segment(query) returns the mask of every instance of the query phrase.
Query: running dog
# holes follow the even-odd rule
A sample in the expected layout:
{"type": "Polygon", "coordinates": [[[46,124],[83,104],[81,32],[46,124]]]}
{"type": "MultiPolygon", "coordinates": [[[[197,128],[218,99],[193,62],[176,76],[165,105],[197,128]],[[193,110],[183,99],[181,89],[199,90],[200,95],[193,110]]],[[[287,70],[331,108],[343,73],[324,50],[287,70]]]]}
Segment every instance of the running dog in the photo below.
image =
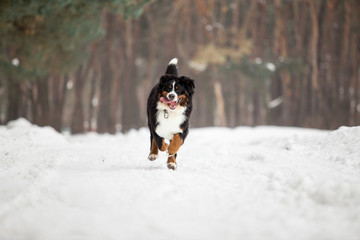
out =
{"type": "Polygon", "coordinates": [[[183,143],[189,132],[189,120],[192,110],[192,97],[194,93],[194,80],[184,76],[178,77],[177,59],[173,58],[169,63],[166,70],[165,75],[161,76],[159,81],[152,89],[147,102],[147,109],[148,125],[151,135],[150,139],[151,143],[150,152],[148,159],[152,161],[158,157],[158,151],[167,151],[168,155],[167,166],[170,169],[175,170],[177,167],[176,159],[178,150],[183,143]],[[169,144],[165,143],[165,139],[170,140],[169,144]]]}

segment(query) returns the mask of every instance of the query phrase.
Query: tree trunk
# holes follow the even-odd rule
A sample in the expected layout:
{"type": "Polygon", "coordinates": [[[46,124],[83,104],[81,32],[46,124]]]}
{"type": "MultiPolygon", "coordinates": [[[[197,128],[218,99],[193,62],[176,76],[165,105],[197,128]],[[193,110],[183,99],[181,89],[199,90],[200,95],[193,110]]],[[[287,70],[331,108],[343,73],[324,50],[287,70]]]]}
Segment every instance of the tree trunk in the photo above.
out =
{"type": "Polygon", "coordinates": [[[99,67],[97,61],[94,60],[92,63],[92,72],[89,82],[90,80],[90,91],[88,101],[88,117],[89,127],[88,131],[94,131],[97,129],[96,114],[97,107],[98,101],[98,92],[97,94],[98,86],[98,82],[97,80],[99,76],[98,77],[99,67]]]}
{"type": "Polygon", "coordinates": [[[65,99],[66,91],[66,86],[68,79],[67,75],[63,76],[57,75],[53,77],[51,81],[53,82],[52,87],[53,98],[51,115],[52,119],[51,122],[51,126],[55,128],[58,132],[61,132],[62,128],[63,122],[62,123],[64,112],[65,99]]]}
{"type": "Polygon", "coordinates": [[[37,79],[35,84],[36,86],[37,93],[36,100],[35,104],[36,104],[37,109],[34,114],[38,115],[34,117],[35,123],[36,124],[40,126],[47,126],[51,125],[51,116],[50,118],[51,113],[49,101],[49,76],[47,75],[41,79],[37,79]]]}
{"type": "Polygon", "coordinates": [[[219,126],[223,126],[223,127],[227,126],[227,120],[225,110],[224,98],[222,92],[222,85],[218,82],[220,81],[215,81],[214,86],[214,90],[216,101],[215,123],[215,125],[219,126]]]}
{"type": "Polygon", "coordinates": [[[83,98],[84,88],[86,77],[84,73],[83,72],[83,66],[80,66],[77,71],[75,75],[73,91],[74,97],[73,110],[71,124],[71,132],[72,134],[76,134],[83,133],[85,129],[84,128],[84,122],[85,118],[84,117],[83,98]]]}
{"type": "Polygon", "coordinates": [[[103,46],[101,54],[102,59],[101,62],[100,88],[99,107],[97,121],[97,131],[100,133],[115,133],[115,123],[113,118],[113,114],[111,113],[113,100],[112,102],[113,77],[113,71],[111,68],[111,60],[113,40],[114,28],[113,26],[116,22],[114,18],[115,17],[108,13],[106,15],[105,13],[107,34],[102,44],[103,46]]]}
{"type": "Polygon", "coordinates": [[[136,87],[137,85],[136,78],[134,78],[133,69],[134,62],[133,41],[132,33],[133,25],[132,20],[128,20],[126,23],[125,36],[125,42],[126,50],[125,48],[126,69],[123,80],[123,92],[122,94],[123,98],[122,103],[123,101],[122,112],[122,131],[126,132],[131,129],[138,126],[139,112],[138,105],[138,101],[136,97],[136,87]]]}
{"type": "Polygon", "coordinates": [[[6,122],[8,122],[14,120],[15,120],[20,117],[20,106],[21,94],[21,90],[20,83],[10,77],[7,81],[7,112],[6,117],[7,115],[6,122]]]}
{"type": "Polygon", "coordinates": [[[349,63],[348,58],[349,60],[349,49],[351,37],[350,38],[351,24],[351,14],[352,0],[349,0],[344,2],[345,7],[344,18],[343,30],[341,43],[340,62],[339,66],[340,68],[338,78],[341,84],[339,89],[341,94],[340,99],[340,103],[338,111],[342,114],[338,114],[339,120],[337,125],[349,125],[350,114],[350,110],[351,102],[349,94],[350,78],[349,63]]]}
{"type": "MultiPolygon", "coordinates": [[[[319,94],[318,87],[319,89],[318,77],[318,48],[319,30],[319,26],[316,8],[314,2],[314,0],[308,0],[309,6],[310,16],[312,29],[311,30],[311,37],[310,42],[309,57],[311,65],[311,76],[312,92],[311,115],[313,118],[317,118],[316,116],[317,106],[319,98],[319,94]]],[[[312,120],[316,122],[312,123],[315,125],[317,124],[317,119],[312,120]]]]}

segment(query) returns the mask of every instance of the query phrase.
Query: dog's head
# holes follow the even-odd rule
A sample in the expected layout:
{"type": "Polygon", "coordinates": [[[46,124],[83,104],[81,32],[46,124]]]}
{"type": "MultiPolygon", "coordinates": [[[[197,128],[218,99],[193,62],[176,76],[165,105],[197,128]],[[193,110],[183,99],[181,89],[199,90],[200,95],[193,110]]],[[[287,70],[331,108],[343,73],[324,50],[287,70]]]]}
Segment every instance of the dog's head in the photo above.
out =
{"type": "Polygon", "coordinates": [[[179,105],[185,107],[191,99],[194,92],[195,85],[194,80],[184,76],[179,77],[172,75],[164,74],[160,79],[158,87],[159,96],[159,101],[160,101],[168,106],[170,110],[175,110],[179,105]]]}

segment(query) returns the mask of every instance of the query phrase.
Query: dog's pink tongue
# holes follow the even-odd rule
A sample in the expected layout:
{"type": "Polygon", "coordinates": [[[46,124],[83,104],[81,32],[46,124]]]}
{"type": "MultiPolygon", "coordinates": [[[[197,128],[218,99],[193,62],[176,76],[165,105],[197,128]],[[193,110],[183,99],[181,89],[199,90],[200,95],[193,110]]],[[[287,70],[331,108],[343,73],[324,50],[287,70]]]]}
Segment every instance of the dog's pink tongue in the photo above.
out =
{"type": "Polygon", "coordinates": [[[171,101],[166,99],[165,97],[161,97],[160,100],[165,103],[171,103],[171,101]]]}
{"type": "Polygon", "coordinates": [[[176,101],[172,101],[168,100],[164,97],[161,97],[160,100],[164,103],[170,104],[171,109],[172,108],[175,108],[177,104],[177,102],[176,101]]]}

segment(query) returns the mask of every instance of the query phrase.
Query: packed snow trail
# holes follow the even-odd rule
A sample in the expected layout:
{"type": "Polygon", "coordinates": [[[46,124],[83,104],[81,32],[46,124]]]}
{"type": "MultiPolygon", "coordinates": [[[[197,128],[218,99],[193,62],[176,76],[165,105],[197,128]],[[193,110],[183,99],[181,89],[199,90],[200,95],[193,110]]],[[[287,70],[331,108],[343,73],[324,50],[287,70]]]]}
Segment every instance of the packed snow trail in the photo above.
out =
{"type": "Polygon", "coordinates": [[[43,128],[32,125],[22,118],[5,126],[0,126],[0,239],[197,239],[359,239],[360,233],[360,127],[343,127],[333,132],[295,128],[266,127],[215,128],[191,129],[189,136],[178,154],[178,168],[175,172],[166,168],[166,156],[163,152],[155,162],[147,161],[149,146],[149,134],[147,129],[133,130],[127,134],[109,135],[88,134],[75,136],[64,136],[47,127],[43,128]]]}

